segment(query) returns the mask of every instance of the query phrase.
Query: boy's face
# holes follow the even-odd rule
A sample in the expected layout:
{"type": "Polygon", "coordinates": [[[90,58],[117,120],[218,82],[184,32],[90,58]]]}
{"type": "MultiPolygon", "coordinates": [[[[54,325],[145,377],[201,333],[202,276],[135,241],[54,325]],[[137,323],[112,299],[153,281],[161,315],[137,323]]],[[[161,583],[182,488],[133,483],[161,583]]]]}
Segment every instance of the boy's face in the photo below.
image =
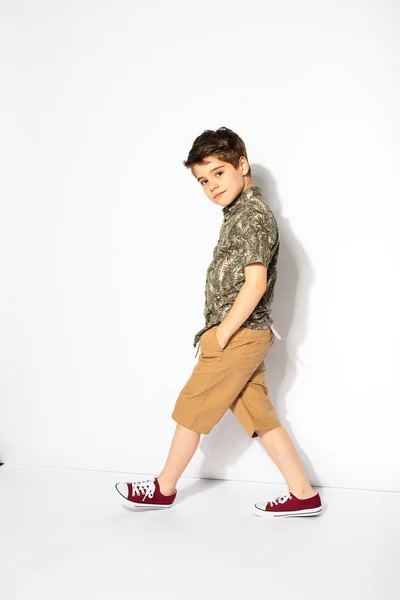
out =
{"type": "MultiPolygon", "coordinates": [[[[245,175],[247,174],[249,167],[248,163],[245,157],[240,158],[239,165],[236,170],[233,165],[213,156],[206,156],[202,163],[198,163],[192,166],[192,172],[203,188],[205,193],[211,201],[223,207],[227,206],[233,202],[246,187],[245,175]]],[[[253,185],[251,181],[246,186],[253,185]]]]}

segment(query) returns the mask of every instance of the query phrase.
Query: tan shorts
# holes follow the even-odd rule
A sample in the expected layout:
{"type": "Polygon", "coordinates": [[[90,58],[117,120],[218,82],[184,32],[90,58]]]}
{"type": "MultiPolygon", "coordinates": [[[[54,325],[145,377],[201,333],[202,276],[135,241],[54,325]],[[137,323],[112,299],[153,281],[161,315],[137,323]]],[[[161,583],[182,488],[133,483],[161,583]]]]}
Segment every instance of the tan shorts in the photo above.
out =
{"type": "Polygon", "coordinates": [[[217,325],[206,331],[201,337],[199,358],[190,377],[177,398],[172,417],[176,422],[191,430],[204,434],[208,434],[229,408],[250,437],[257,437],[256,429],[272,429],[282,426],[268,395],[268,390],[265,384],[265,367],[264,360],[275,339],[272,329],[255,330],[241,327],[232,335],[224,349],[220,346],[216,336],[217,325]]]}

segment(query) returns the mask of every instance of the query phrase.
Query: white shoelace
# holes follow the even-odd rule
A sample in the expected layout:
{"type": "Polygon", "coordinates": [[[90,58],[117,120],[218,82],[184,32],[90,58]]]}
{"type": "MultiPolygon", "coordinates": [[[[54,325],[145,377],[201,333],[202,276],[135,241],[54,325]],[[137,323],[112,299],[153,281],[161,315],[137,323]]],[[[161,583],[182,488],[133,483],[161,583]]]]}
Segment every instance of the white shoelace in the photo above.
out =
{"type": "Polygon", "coordinates": [[[279,495],[276,500],[271,501],[267,502],[267,506],[269,504],[272,506],[285,503],[289,498],[290,500],[292,496],[291,496],[290,492],[282,491],[279,494],[279,495]]]}
{"type": "Polygon", "coordinates": [[[146,480],[136,482],[132,484],[132,496],[139,495],[145,493],[143,500],[145,500],[147,496],[151,499],[154,495],[155,489],[155,478],[146,480]]]}

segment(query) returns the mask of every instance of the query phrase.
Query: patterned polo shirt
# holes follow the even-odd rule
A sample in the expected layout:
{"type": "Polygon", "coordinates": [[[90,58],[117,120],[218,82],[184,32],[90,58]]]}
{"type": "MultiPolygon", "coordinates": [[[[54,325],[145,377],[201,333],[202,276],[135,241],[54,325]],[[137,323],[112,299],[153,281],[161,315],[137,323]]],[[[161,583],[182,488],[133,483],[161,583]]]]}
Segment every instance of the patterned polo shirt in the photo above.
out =
{"type": "Polygon", "coordinates": [[[223,221],[218,242],[214,249],[212,261],[207,269],[205,291],[205,304],[204,308],[205,326],[195,334],[194,347],[198,344],[203,333],[213,326],[222,322],[228,313],[245,281],[244,267],[249,263],[260,262],[267,267],[268,286],[264,294],[251,314],[243,323],[242,327],[253,329],[267,329],[272,325],[271,310],[277,273],[277,263],[280,239],[276,220],[268,204],[263,200],[261,186],[252,186],[244,191],[230,204],[223,208],[223,221]]]}

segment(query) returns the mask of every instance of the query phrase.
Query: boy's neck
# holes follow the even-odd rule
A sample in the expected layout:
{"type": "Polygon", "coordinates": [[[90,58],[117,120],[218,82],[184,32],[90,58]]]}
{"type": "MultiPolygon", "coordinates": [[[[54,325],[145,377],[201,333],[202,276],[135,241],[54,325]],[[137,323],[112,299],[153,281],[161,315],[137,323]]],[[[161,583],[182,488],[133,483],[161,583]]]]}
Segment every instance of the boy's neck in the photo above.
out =
{"type": "Polygon", "coordinates": [[[246,181],[243,191],[247,190],[248,188],[256,186],[255,185],[255,183],[251,180],[253,179],[248,179],[250,180],[246,181]]]}

